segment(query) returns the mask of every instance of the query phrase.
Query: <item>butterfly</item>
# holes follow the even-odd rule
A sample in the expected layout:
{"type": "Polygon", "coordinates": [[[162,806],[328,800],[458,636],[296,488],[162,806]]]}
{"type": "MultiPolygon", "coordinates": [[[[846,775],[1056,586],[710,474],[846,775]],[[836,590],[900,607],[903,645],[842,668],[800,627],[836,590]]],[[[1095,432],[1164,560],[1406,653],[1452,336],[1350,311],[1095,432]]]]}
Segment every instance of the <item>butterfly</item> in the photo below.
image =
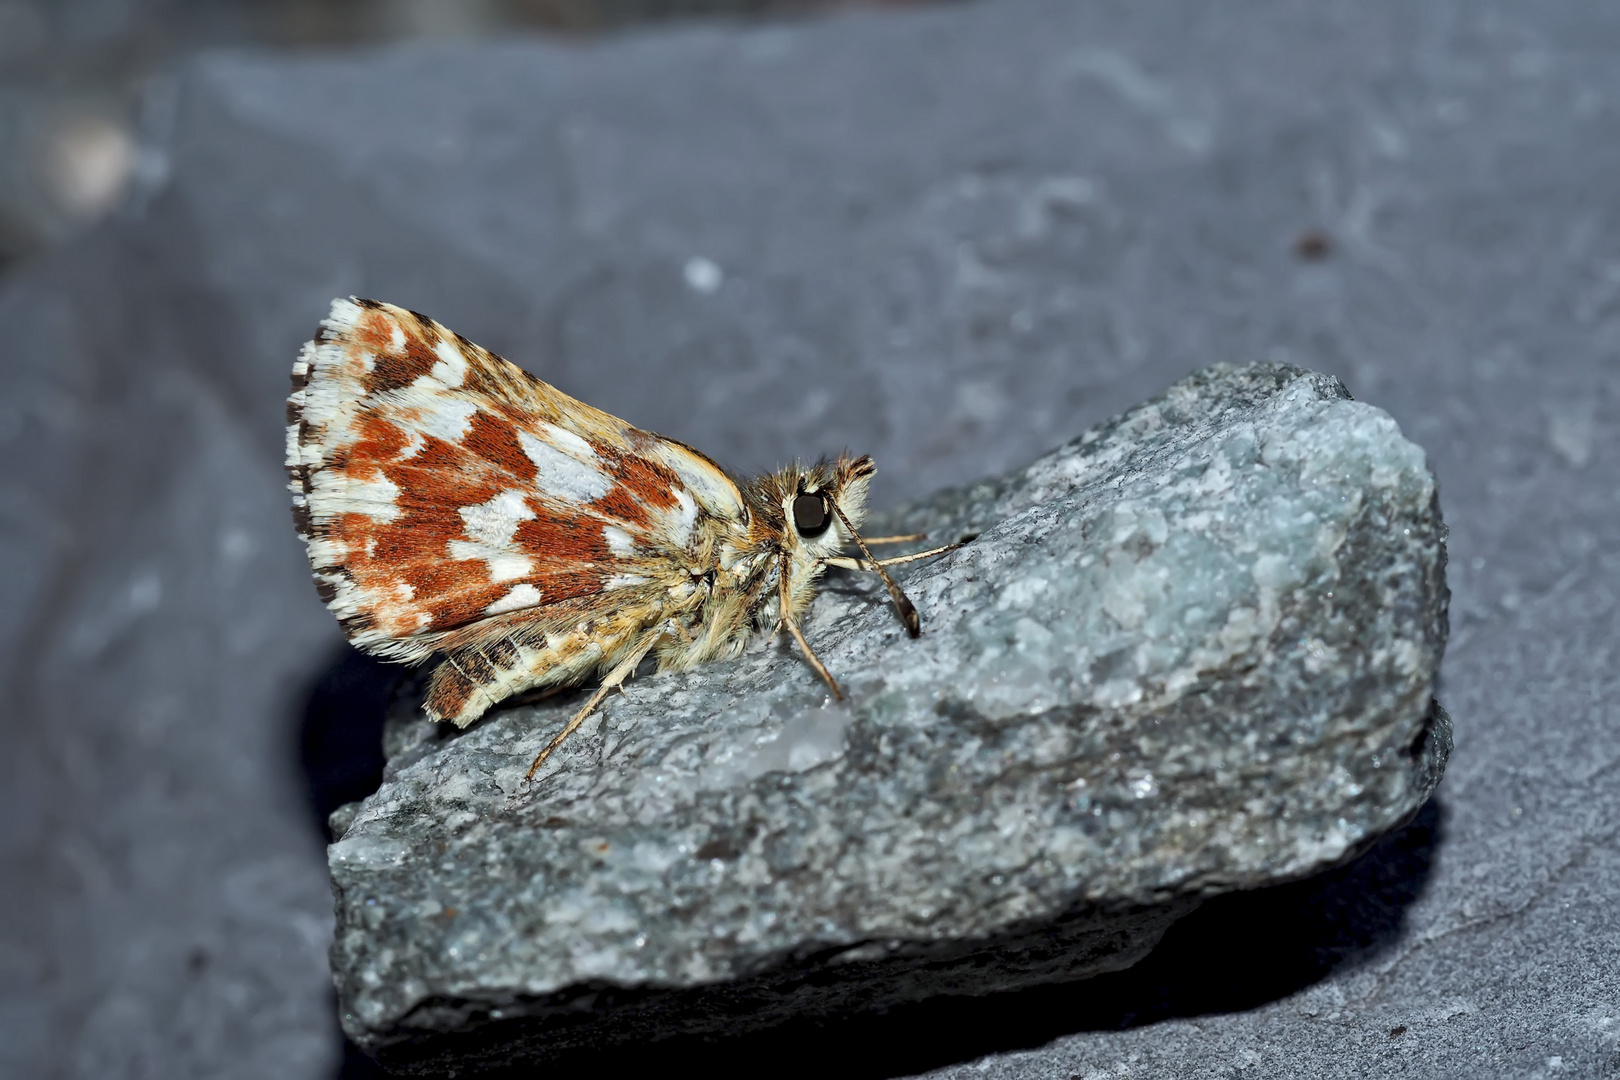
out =
{"type": "Polygon", "coordinates": [[[306,546],[317,590],[355,647],[388,660],[416,663],[438,654],[422,706],[428,717],[466,727],[497,703],[521,693],[600,680],[597,689],[533,761],[528,778],[650,654],[662,672],[738,655],[755,633],[786,630],[836,699],[842,690],[805,639],[799,624],[826,566],[877,572],[910,636],[920,635],[918,612],[884,567],[947,553],[958,544],[879,561],[870,545],[924,539],[920,535],[863,539],[858,532],[875,466],[869,457],[844,455],[738,482],[702,453],[593,409],[422,315],[373,300],[339,299],[294,364],[287,408],[286,458],[295,525],[306,546]],[[853,544],[861,558],[840,554],[853,544]]]}

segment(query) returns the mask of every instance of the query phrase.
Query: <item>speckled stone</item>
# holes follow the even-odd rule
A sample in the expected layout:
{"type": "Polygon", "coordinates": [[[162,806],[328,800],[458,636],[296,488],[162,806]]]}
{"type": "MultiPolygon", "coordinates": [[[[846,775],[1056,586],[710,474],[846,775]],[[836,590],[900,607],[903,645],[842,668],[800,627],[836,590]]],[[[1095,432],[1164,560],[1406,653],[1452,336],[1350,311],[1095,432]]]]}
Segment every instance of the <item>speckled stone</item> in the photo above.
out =
{"type": "Polygon", "coordinates": [[[456,738],[400,711],[389,733],[390,770],[379,792],[337,815],[329,860],[338,900],[333,963],[346,1031],[393,1070],[481,1069],[617,1040],[747,1028],[805,1015],[1083,977],[1131,965],[1203,897],[1302,877],[1345,860],[1411,816],[1436,785],[1450,747],[1449,719],[1430,699],[1446,636],[1445,531],[1426,457],[1382,410],[1352,401],[1337,380],[1288,366],[1211,367],[1009,476],[946,492],[874,524],[977,539],[953,555],[907,569],[902,581],[923,616],[924,636],[912,642],[867,579],[835,573],[806,623],[809,639],[849,691],[839,706],[784,641],[687,674],[638,679],[590,719],[527,787],[526,764],[579,703],[576,695],[502,711],[456,738]]]}

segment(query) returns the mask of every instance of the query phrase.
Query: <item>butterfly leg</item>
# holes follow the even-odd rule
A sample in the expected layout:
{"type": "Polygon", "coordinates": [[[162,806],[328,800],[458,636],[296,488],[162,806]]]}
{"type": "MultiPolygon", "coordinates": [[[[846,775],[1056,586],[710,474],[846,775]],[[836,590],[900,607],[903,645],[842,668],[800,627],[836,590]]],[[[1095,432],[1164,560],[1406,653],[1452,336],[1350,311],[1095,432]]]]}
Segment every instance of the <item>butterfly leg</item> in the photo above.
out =
{"type": "Polygon", "coordinates": [[[602,680],[601,684],[567,724],[534,759],[525,776],[525,782],[529,781],[551,755],[584,721],[614,689],[621,689],[622,685],[635,670],[665,632],[662,626],[643,636],[624,657],[602,680]]]}
{"type": "Polygon", "coordinates": [[[788,583],[789,578],[785,561],[779,576],[780,614],[779,625],[785,625],[801,649],[808,662],[816,672],[826,683],[831,690],[835,700],[843,700],[843,695],[840,688],[828,670],[812,650],[792,615],[788,583]]]}

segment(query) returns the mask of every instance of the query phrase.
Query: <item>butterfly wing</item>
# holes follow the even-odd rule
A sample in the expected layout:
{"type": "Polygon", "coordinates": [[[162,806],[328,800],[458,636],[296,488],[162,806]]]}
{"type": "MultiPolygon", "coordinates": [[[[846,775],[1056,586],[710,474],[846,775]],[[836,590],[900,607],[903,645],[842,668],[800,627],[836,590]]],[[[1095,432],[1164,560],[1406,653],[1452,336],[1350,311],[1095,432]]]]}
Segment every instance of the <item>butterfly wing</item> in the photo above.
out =
{"type": "MultiPolygon", "coordinates": [[[[663,613],[671,584],[700,572],[707,537],[746,521],[741,492],[717,465],[689,448],[638,429],[572,398],[427,318],[387,304],[340,299],[295,364],[288,406],[287,459],[296,525],[306,543],[318,590],[356,647],[390,659],[418,660],[441,648],[465,667],[499,659],[542,669],[528,685],[579,679],[608,659],[617,638],[663,613]]],[[[468,672],[468,684],[489,685],[468,672]]]]}

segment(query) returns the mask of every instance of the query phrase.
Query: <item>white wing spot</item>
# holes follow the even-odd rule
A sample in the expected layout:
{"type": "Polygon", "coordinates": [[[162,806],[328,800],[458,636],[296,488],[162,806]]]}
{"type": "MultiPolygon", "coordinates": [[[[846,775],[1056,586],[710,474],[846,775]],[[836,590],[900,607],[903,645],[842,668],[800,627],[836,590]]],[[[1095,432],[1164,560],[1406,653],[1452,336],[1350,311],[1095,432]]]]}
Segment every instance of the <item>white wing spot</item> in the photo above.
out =
{"type": "Polygon", "coordinates": [[[537,606],[541,599],[540,591],[531,583],[522,583],[513,587],[506,595],[487,606],[484,610],[486,615],[496,615],[507,612],[537,606]]]}
{"type": "Polygon", "coordinates": [[[678,508],[670,530],[670,538],[679,546],[683,546],[689,542],[697,520],[698,508],[692,496],[683,488],[675,488],[674,492],[677,500],[678,508]]]}
{"type": "Polygon", "coordinates": [[[682,485],[690,491],[697,504],[707,512],[732,520],[739,520],[743,511],[736,488],[721,471],[691,452],[671,443],[659,443],[650,448],[648,455],[670,467],[679,478],[682,485]]]}
{"type": "Polygon", "coordinates": [[[612,525],[605,525],[603,529],[603,535],[609,549],[614,554],[622,558],[626,558],[634,556],[636,549],[633,538],[624,530],[612,525]]]}
{"type": "Polygon", "coordinates": [[[311,502],[323,517],[334,517],[347,513],[362,513],[380,524],[397,520],[401,512],[396,501],[400,489],[391,481],[380,474],[369,480],[359,480],[345,472],[329,469],[321,469],[312,474],[311,502]]]}
{"type": "Polygon", "coordinates": [[[470,419],[477,411],[477,404],[451,396],[434,396],[426,406],[420,407],[420,416],[414,426],[420,432],[454,444],[460,442],[470,430],[470,419]]]}
{"type": "Polygon", "coordinates": [[[515,554],[492,554],[485,557],[491,580],[495,582],[502,582],[520,579],[528,576],[532,573],[534,566],[533,560],[527,556],[515,554]]]}
{"type": "Polygon", "coordinates": [[[466,536],[494,548],[504,548],[512,543],[518,525],[523,521],[535,519],[536,514],[527,504],[524,492],[517,489],[506,489],[485,502],[462,507],[459,512],[464,521],[466,536]]]}
{"type": "Polygon", "coordinates": [[[533,519],[537,516],[527,504],[524,491],[508,488],[485,502],[462,507],[459,512],[464,522],[464,531],[470,540],[453,540],[448,545],[448,552],[452,558],[460,560],[480,559],[486,562],[490,579],[495,582],[510,581],[528,576],[533,571],[533,559],[510,549],[520,522],[533,519]]]}
{"type": "Polygon", "coordinates": [[[569,455],[588,463],[598,461],[594,448],[588,441],[576,433],[558,425],[543,422],[539,425],[546,439],[569,455]]]}
{"type": "Polygon", "coordinates": [[[434,348],[439,359],[432,369],[429,376],[449,388],[460,388],[464,383],[467,370],[466,358],[458,347],[450,340],[441,338],[434,348]]]}
{"type": "Polygon", "coordinates": [[[491,580],[497,582],[517,579],[529,576],[533,569],[533,560],[523,555],[477,541],[453,540],[447,544],[447,553],[451,559],[459,561],[481,560],[485,562],[487,572],[491,580]]]}
{"type": "MultiPolygon", "coordinates": [[[[593,466],[570,455],[548,441],[540,439],[530,432],[521,430],[518,434],[519,441],[525,453],[535,464],[537,469],[536,484],[544,493],[557,499],[585,504],[602,498],[612,486],[609,478],[593,466]]],[[[565,432],[582,444],[584,440],[565,432]]]]}
{"type": "Polygon", "coordinates": [[[356,325],[361,311],[359,305],[349,298],[335,298],[331,304],[328,317],[324,322],[328,327],[340,333],[346,333],[356,325]]]}
{"type": "Polygon", "coordinates": [[[420,431],[411,431],[408,443],[397,453],[396,460],[402,461],[413,457],[425,447],[425,439],[420,431]]]}

